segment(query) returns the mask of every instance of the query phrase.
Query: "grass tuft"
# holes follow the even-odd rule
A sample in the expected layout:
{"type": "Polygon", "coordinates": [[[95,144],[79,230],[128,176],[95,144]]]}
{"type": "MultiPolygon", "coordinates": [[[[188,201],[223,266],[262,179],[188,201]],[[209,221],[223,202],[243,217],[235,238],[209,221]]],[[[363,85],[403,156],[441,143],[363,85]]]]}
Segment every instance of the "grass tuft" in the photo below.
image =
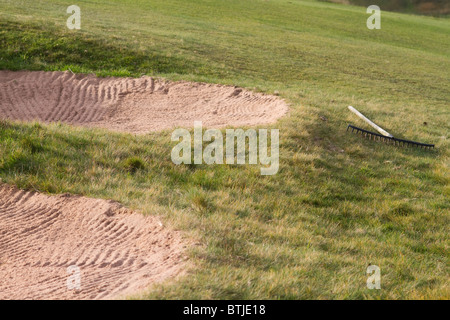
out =
{"type": "Polygon", "coordinates": [[[144,161],[137,157],[130,157],[132,158],[127,158],[127,159],[123,161],[122,166],[125,170],[131,173],[135,173],[136,171],[144,169],[145,167],[144,161]]]}

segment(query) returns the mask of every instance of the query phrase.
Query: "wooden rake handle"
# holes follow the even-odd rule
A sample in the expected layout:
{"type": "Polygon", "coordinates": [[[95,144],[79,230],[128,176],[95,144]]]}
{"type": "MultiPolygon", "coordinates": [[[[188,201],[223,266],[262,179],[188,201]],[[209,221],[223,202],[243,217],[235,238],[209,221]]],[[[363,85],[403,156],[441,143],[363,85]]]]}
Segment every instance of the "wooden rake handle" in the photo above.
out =
{"type": "Polygon", "coordinates": [[[348,109],[351,111],[367,123],[374,128],[383,135],[388,137],[393,138],[393,135],[383,129],[366,117],[352,106],[348,106],[348,109]]]}

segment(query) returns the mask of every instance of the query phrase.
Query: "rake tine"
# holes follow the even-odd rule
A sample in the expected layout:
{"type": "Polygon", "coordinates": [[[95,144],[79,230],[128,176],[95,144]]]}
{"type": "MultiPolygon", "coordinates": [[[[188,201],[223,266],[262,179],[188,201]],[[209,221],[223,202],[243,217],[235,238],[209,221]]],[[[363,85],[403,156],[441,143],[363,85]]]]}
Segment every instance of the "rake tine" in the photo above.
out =
{"type": "Polygon", "coordinates": [[[400,146],[409,148],[410,147],[416,147],[424,149],[430,149],[434,148],[434,144],[429,144],[412,141],[410,140],[400,139],[393,137],[389,137],[363,129],[357,127],[349,124],[346,131],[350,128],[352,129],[352,134],[355,130],[358,135],[360,133],[362,136],[371,140],[377,141],[377,139],[388,144],[392,144],[396,146],[400,146]]]}

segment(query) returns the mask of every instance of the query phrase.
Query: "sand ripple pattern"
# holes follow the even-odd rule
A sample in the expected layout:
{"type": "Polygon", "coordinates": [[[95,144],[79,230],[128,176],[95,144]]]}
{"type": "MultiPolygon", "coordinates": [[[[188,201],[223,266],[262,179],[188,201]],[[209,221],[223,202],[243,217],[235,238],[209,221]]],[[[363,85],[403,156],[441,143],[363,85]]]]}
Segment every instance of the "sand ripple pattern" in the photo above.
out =
{"type": "Polygon", "coordinates": [[[237,87],[180,81],[181,82],[170,82],[145,76],[137,79],[131,78],[99,78],[93,75],[74,74],[70,72],[60,72],[0,71],[0,119],[6,119],[22,121],[63,122],[76,125],[99,127],[121,132],[142,133],[178,127],[192,127],[194,121],[202,121],[205,127],[246,126],[272,123],[289,111],[286,104],[280,97],[247,91],[237,87]]]}
{"type": "Polygon", "coordinates": [[[182,273],[184,245],[178,232],[168,230],[154,217],[148,217],[129,211],[115,202],[69,195],[51,196],[22,190],[6,185],[0,185],[0,299],[107,299],[120,298],[146,288],[151,284],[182,273]],[[67,266],[77,265],[81,272],[81,290],[67,290],[67,280],[70,275],[67,271],[67,266]]]}

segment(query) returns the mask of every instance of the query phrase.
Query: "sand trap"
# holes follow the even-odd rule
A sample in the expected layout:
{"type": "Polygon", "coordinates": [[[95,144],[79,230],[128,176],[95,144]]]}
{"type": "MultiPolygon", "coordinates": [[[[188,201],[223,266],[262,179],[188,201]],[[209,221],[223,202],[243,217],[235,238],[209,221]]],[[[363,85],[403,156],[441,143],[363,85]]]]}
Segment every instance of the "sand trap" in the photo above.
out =
{"type": "Polygon", "coordinates": [[[138,79],[128,78],[99,78],[93,75],[74,74],[70,72],[58,72],[0,71],[0,118],[12,120],[54,122],[59,121],[76,125],[105,128],[116,131],[139,133],[179,127],[192,127],[195,120],[202,121],[205,127],[248,126],[272,123],[285,114],[289,108],[280,97],[246,91],[236,87],[201,83],[183,82],[170,82],[145,76],[138,79]]]}
{"type": "Polygon", "coordinates": [[[115,202],[69,195],[53,196],[20,190],[6,185],[0,185],[0,299],[102,299],[119,298],[146,288],[151,284],[180,274],[184,268],[183,245],[179,234],[162,226],[157,218],[144,216],[127,210],[115,202]],[[70,275],[67,271],[67,266],[77,265],[81,272],[81,291],[67,290],[67,280],[70,275]]]}

